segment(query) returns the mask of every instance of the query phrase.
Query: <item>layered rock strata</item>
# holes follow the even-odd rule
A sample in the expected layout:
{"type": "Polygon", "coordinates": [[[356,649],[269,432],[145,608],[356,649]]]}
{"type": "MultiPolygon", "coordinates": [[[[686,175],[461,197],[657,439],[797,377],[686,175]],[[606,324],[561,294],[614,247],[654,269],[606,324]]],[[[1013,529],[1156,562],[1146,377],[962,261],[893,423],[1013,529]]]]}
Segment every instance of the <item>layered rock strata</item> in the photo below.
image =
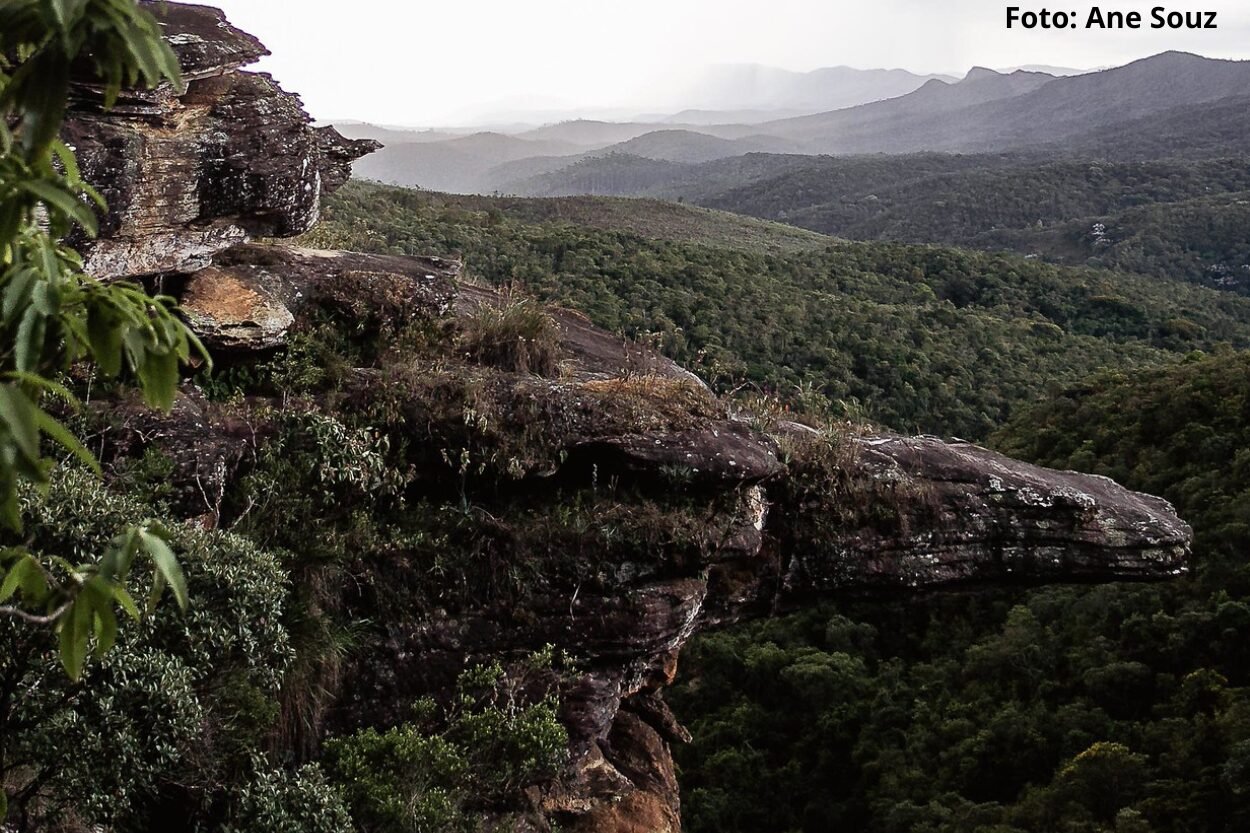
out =
{"type": "Polygon", "coordinates": [[[213,255],[254,235],[291,236],[307,231],[317,221],[320,195],[348,180],[351,161],[379,147],[375,142],[346,140],[331,128],[314,129],[297,96],[283,91],[270,76],[241,70],[269,52],[253,37],[229,25],[220,11],[206,7],[155,3],[150,5],[183,67],[183,90],[166,83],[153,90],[126,90],[113,110],[102,111],[103,89],[91,83],[76,83],[64,139],[76,151],[83,173],[111,206],[97,241],[80,241],[90,273],[106,279],[192,270],[208,264],[213,255]]]}

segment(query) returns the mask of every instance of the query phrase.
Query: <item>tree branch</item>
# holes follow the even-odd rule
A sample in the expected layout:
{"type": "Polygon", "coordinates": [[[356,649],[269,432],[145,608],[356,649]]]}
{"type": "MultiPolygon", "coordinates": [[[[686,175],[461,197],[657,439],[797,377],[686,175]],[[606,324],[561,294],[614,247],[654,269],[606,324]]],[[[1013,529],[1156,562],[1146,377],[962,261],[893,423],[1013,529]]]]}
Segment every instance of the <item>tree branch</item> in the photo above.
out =
{"type": "Polygon", "coordinates": [[[31,614],[18,608],[9,606],[0,606],[0,616],[7,616],[21,620],[34,625],[47,625],[54,624],[73,604],[72,600],[64,603],[52,613],[45,616],[31,614]]]}

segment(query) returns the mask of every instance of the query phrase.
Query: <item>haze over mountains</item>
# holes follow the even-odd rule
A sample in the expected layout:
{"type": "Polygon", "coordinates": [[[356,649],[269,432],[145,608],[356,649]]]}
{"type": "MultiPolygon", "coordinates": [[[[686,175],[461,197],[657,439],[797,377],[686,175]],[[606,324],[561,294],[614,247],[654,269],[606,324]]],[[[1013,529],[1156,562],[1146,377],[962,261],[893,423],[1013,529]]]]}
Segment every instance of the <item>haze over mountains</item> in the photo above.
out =
{"type": "MultiPolygon", "coordinates": [[[[1109,70],[1064,76],[1024,69],[1005,73],[977,66],[960,79],[917,75],[899,70],[858,71],[842,67],[797,74],[758,66],[727,66],[712,74],[693,99],[705,107],[628,122],[577,120],[527,129],[466,135],[386,129],[358,123],[340,125],[349,136],[378,138],[387,148],[356,163],[357,175],[391,184],[460,193],[508,193],[521,195],[644,194],[675,176],[689,181],[692,171],[674,169],[759,153],[794,155],[942,152],[947,153],[1086,152],[1113,157],[1122,143],[1202,144],[1201,130],[1229,121],[1206,116],[1224,108],[1236,122],[1237,101],[1250,93],[1250,62],[1215,60],[1186,53],[1169,52],[1109,70]],[[790,113],[817,107],[826,109],[797,116],[790,113]],[[756,120],[768,112],[782,117],[756,120]]],[[[1238,137],[1235,129],[1216,143],[1221,154],[1238,137]]]]}
{"type": "Polygon", "coordinates": [[[710,68],[674,97],[687,111],[783,111],[818,112],[843,108],[907,94],[931,80],[956,81],[955,77],[943,75],[920,75],[901,69],[883,69],[861,70],[843,66],[823,68],[804,73],[753,64],[729,64],[710,68]]]}

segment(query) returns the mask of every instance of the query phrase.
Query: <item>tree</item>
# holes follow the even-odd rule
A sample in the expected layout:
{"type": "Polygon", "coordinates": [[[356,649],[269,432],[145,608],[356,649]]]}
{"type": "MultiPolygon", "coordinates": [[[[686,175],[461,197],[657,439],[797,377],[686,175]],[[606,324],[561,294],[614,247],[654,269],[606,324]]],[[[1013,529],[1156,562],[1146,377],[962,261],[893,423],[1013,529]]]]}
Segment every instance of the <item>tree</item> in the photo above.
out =
{"type": "Polygon", "coordinates": [[[159,524],[139,524],[121,532],[95,562],[79,565],[22,541],[21,499],[29,489],[45,489],[56,462],[52,448],[99,472],[97,461],[46,407],[50,397],[76,407],[76,398],[57,378],[76,364],[91,362],[97,374],[134,381],[152,406],[169,408],[176,392],[180,365],[196,353],[208,359],[203,347],[178,317],[172,297],[150,297],[138,284],[102,282],[84,274],[81,256],[61,242],[77,229],[93,237],[104,201],[80,176],[73,152],[58,138],[69,98],[71,71],[87,73],[101,85],[103,107],[112,108],[123,86],[181,84],[178,62],[151,14],[132,0],[6,0],[0,4],[0,545],[10,544],[0,550],[0,614],[56,630],[63,666],[77,680],[91,644],[100,656],[116,642],[118,606],[137,619],[141,612],[125,588],[137,555],[146,554],[154,563],[149,609],[169,587],[182,607],[187,603],[183,574],[159,524]]]}

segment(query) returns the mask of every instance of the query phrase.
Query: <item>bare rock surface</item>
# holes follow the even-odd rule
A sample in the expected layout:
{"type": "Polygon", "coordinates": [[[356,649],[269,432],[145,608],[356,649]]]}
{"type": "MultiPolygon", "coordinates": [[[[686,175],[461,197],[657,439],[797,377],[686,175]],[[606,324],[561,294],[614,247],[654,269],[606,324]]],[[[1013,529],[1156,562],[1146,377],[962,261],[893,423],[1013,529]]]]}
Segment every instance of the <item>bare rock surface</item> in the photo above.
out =
{"type": "Polygon", "coordinates": [[[114,109],[104,113],[100,87],[90,83],[76,84],[63,138],[76,151],[85,178],[99,190],[111,206],[98,241],[76,240],[85,253],[87,272],[103,279],[192,271],[208,264],[213,255],[254,235],[293,236],[309,230],[318,218],[321,193],[348,180],[351,161],[378,147],[375,143],[346,140],[331,129],[314,129],[298,98],[282,90],[269,76],[240,70],[268,52],[256,39],[230,25],[220,11],[209,7],[152,3],[152,8],[183,67],[185,91],[165,84],[153,91],[128,90],[114,109]]]}
{"type": "Polygon", "coordinates": [[[265,282],[253,280],[253,275],[243,271],[231,272],[214,266],[205,268],[192,275],[180,299],[180,306],[187,321],[208,347],[223,350],[261,351],[285,344],[285,336],[295,320],[289,309],[274,295],[265,282]]]}
{"type": "MultiPolygon", "coordinates": [[[[1103,577],[1109,571],[1119,578],[1156,578],[1183,570],[1191,531],[1163,499],[1131,491],[1106,478],[1073,472],[1060,472],[1024,463],[970,443],[945,441],[932,437],[867,436],[856,439],[855,466],[877,482],[910,492],[914,499],[899,506],[900,521],[891,535],[866,527],[854,531],[838,544],[839,552],[863,566],[852,581],[903,583],[969,579],[1074,580],[1103,577]]],[[[791,591],[804,582],[817,589],[849,579],[796,561],[791,591]]]]}
{"type": "Polygon", "coordinates": [[[637,474],[661,474],[703,482],[710,481],[733,484],[757,482],[779,475],[783,469],[771,440],[736,423],[726,422],[719,425],[695,430],[656,434],[640,434],[601,438],[581,444],[572,450],[573,454],[593,458],[608,471],[621,471],[637,474]]]}
{"type": "MultiPolygon", "coordinates": [[[[218,276],[229,276],[252,286],[265,288],[295,316],[312,304],[335,307],[342,314],[353,315],[360,320],[383,319],[398,325],[419,320],[436,319],[449,313],[457,293],[455,282],[463,268],[458,261],[435,257],[406,257],[310,249],[272,244],[247,244],[223,252],[214,259],[218,276]]],[[[192,275],[193,284],[200,275],[192,275]]]]}

